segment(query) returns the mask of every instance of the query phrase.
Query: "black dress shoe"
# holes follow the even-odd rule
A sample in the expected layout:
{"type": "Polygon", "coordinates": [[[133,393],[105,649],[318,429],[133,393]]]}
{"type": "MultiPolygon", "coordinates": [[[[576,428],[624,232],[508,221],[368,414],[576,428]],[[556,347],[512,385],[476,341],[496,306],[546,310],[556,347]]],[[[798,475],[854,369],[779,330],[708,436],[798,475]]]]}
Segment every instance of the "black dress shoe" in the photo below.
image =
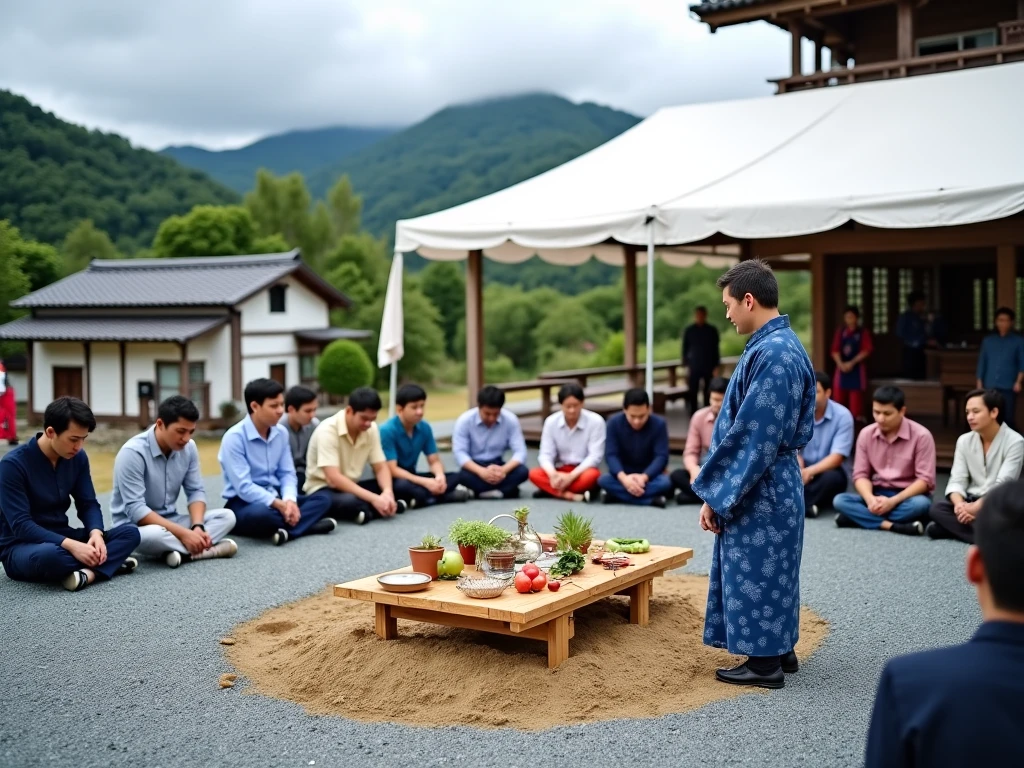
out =
{"type": "Polygon", "coordinates": [[[794,650],[780,656],[782,671],[787,674],[790,674],[798,672],[799,668],[798,658],[794,650]]]}
{"type": "Polygon", "coordinates": [[[840,528],[859,528],[860,526],[852,520],[852,519],[841,513],[837,513],[835,520],[835,525],[840,528]]]}
{"type": "Polygon", "coordinates": [[[716,669],[716,677],[719,681],[736,685],[753,686],[774,689],[784,688],[785,682],[783,670],[779,667],[775,672],[768,674],[758,674],[750,670],[746,663],[731,669],[716,669]]]}

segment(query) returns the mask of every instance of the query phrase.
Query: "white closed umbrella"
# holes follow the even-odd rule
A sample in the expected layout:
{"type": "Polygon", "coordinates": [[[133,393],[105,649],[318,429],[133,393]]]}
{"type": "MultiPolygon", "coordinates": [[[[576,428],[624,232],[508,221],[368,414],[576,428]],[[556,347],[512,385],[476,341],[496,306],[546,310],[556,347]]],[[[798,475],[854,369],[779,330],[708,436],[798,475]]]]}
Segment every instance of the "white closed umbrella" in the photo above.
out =
{"type": "Polygon", "coordinates": [[[397,386],[397,363],[404,355],[403,274],[403,254],[397,250],[394,255],[385,298],[378,350],[378,367],[390,366],[390,386],[389,415],[393,416],[395,412],[395,401],[397,386]]]}

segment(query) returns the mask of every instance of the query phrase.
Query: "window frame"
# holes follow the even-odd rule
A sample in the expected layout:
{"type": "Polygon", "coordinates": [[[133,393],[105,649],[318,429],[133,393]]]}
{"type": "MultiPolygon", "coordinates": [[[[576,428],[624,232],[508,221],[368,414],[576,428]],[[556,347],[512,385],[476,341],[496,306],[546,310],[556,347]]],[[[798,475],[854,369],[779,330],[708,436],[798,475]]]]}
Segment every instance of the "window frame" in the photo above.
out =
{"type": "Polygon", "coordinates": [[[268,294],[269,312],[272,314],[282,314],[287,313],[287,284],[278,284],[268,288],[268,294]],[[279,297],[280,301],[280,308],[276,309],[275,297],[279,297]]]}

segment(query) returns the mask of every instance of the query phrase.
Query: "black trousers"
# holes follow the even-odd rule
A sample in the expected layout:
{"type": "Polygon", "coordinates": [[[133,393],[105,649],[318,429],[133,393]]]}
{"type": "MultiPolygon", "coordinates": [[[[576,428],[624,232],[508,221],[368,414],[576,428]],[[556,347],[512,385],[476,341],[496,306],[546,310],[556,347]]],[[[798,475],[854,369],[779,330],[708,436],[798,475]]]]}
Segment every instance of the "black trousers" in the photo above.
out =
{"type": "MultiPolygon", "coordinates": [[[[366,519],[370,520],[380,516],[371,504],[350,493],[340,491],[327,487],[317,493],[325,493],[329,496],[331,504],[325,516],[345,521],[352,522],[358,517],[358,513],[362,511],[366,513],[366,519]]],[[[357,485],[375,494],[380,494],[382,489],[375,479],[360,480],[357,485]]]]}
{"type": "Polygon", "coordinates": [[[703,386],[703,398],[704,406],[708,405],[710,401],[710,382],[713,377],[711,371],[690,370],[688,374],[688,384],[687,401],[691,417],[698,408],[698,395],[699,391],[703,386]]]}
{"type": "Polygon", "coordinates": [[[685,468],[675,470],[670,474],[670,478],[673,485],[677,490],[677,499],[680,504],[703,504],[703,501],[693,492],[691,488],[689,472],[685,468]]]}
{"type": "Polygon", "coordinates": [[[829,509],[833,507],[832,502],[835,496],[846,491],[848,484],[848,478],[843,468],[834,468],[826,471],[814,477],[804,488],[805,509],[809,510],[812,505],[817,505],[820,509],[829,509]]]}
{"type": "Polygon", "coordinates": [[[955,538],[970,544],[974,543],[973,525],[966,525],[960,522],[956,517],[953,504],[947,497],[933,503],[930,509],[929,514],[932,520],[947,531],[955,538]]]}
{"type": "MultiPolygon", "coordinates": [[[[403,500],[410,503],[414,502],[418,508],[439,503],[450,503],[456,501],[455,489],[458,484],[458,473],[454,472],[445,473],[447,484],[447,492],[439,496],[435,496],[422,486],[402,478],[393,478],[393,488],[396,499],[403,500]]],[[[434,478],[431,473],[418,473],[418,476],[425,478],[434,478]]]]}

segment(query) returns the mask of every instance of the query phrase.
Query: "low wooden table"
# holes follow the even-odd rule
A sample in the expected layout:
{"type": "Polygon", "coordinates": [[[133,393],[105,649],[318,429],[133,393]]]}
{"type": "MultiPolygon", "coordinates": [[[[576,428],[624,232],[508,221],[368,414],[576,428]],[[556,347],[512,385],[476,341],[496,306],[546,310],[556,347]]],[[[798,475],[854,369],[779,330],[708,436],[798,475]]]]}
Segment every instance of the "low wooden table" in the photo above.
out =
{"type": "MultiPolygon", "coordinates": [[[[630,623],[646,626],[649,622],[649,603],[654,577],[684,565],[693,555],[693,549],[653,545],[647,554],[630,555],[633,565],[613,572],[588,561],[584,570],[568,579],[556,593],[546,589],[538,593],[518,594],[512,586],[497,598],[479,599],[466,596],[457,589],[455,581],[433,581],[425,591],[404,594],[387,592],[378,584],[376,575],[338,585],[334,589],[335,596],[375,603],[375,633],[385,641],[398,637],[397,620],[402,619],[521,637],[548,642],[548,668],[558,667],[569,655],[569,641],[574,635],[574,610],[618,593],[630,596],[630,623]]],[[[407,573],[411,568],[398,569],[407,573]]]]}

